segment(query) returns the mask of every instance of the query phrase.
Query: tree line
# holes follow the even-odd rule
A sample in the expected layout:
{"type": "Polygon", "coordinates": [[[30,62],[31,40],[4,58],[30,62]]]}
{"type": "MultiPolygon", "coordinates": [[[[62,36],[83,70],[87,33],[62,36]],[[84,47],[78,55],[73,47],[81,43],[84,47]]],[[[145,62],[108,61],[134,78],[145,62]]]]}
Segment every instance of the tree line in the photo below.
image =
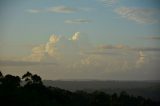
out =
{"type": "Polygon", "coordinates": [[[112,94],[107,94],[103,92],[99,91],[95,91],[91,93],[88,93],[84,91],[77,91],[73,92],[59,88],[55,87],[48,87],[44,86],[41,77],[35,74],[33,74],[29,72],[25,73],[22,77],[10,75],[9,74],[4,76],[0,71],[0,106],[159,106],[160,104],[159,102],[156,102],[150,99],[146,99],[146,98],[139,96],[134,96],[130,95],[124,91],[123,91],[119,94],[116,93],[112,94]]]}

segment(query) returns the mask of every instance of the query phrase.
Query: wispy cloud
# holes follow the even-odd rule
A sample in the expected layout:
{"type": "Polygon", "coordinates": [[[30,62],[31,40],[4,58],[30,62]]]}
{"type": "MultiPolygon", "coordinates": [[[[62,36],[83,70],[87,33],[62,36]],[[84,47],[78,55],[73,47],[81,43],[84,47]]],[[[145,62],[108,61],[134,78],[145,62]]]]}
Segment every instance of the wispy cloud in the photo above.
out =
{"type": "Polygon", "coordinates": [[[146,47],[142,48],[133,48],[130,50],[143,51],[149,51],[160,52],[160,48],[156,47],[146,47]]]}
{"type": "Polygon", "coordinates": [[[40,13],[44,12],[55,13],[66,13],[64,14],[74,13],[78,11],[79,9],[67,6],[55,6],[53,7],[49,7],[41,9],[28,9],[27,12],[32,13],[40,13]]]}
{"type": "Polygon", "coordinates": [[[27,12],[32,13],[39,13],[43,11],[39,9],[38,9],[28,9],[27,12]]]}
{"type": "Polygon", "coordinates": [[[101,1],[104,5],[108,6],[112,6],[112,5],[117,3],[119,1],[117,0],[98,0],[101,1]]]}
{"type": "Polygon", "coordinates": [[[150,39],[160,40],[160,37],[158,36],[152,36],[154,37],[150,37],[150,39]]]}
{"type": "Polygon", "coordinates": [[[65,23],[70,24],[76,24],[89,23],[92,21],[88,19],[73,19],[71,20],[66,20],[65,23]]]}
{"type": "Polygon", "coordinates": [[[160,50],[160,48],[158,47],[132,47],[125,45],[120,44],[118,45],[103,45],[97,46],[98,49],[103,50],[116,49],[114,50],[120,49],[118,50],[122,49],[130,51],[150,51],[159,52],[160,50]]]}
{"type": "Polygon", "coordinates": [[[119,53],[114,52],[102,51],[92,51],[90,52],[83,52],[86,54],[99,55],[112,55],[116,56],[117,54],[117,56],[121,55],[125,55],[119,52],[119,53]]]}
{"type": "Polygon", "coordinates": [[[145,39],[156,40],[160,40],[160,36],[152,36],[148,37],[142,37],[145,39]]]}
{"type": "Polygon", "coordinates": [[[160,11],[159,9],[149,8],[137,8],[125,7],[122,7],[115,9],[115,12],[120,15],[124,18],[126,18],[126,19],[134,21],[138,23],[155,23],[160,22],[160,18],[159,11],[160,11]]]}
{"type": "Polygon", "coordinates": [[[125,45],[119,44],[117,45],[101,45],[96,48],[100,49],[128,49],[129,47],[125,45]]]}
{"type": "Polygon", "coordinates": [[[78,11],[78,9],[70,7],[64,6],[57,6],[55,7],[51,7],[46,10],[49,12],[62,13],[73,13],[77,11],[78,11]]]}

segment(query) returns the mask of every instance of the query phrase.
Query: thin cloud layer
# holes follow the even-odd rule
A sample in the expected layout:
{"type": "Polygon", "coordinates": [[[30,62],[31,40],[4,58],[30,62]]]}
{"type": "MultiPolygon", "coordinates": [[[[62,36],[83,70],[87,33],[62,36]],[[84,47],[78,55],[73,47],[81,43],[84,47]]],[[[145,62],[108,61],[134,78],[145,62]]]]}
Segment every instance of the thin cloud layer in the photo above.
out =
{"type": "Polygon", "coordinates": [[[126,19],[134,21],[138,23],[158,23],[160,22],[160,18],[159,11],[160,11],[159,9],[149,8],[137,8],[125,7],[121,7],[116,9],[115,8],[115,12],[124,18],[126,18],[126,19]]]}
{"type": "Polygon", "coordinates": [[[0,66],[29,66],[42,65],[57,65],[54,63],[48,63],[44,62],[46,63],[42,62],[37,62],[23,61],[18,61],[4,60],[0,60],[0,66]]]}
{"type": "Polygon", "coordinates": [[[57,7],[52,7],[47,9],[48,12],[63,13],[73,13],[77,11],[77,9],[75,8],[64,6],[55,6],[57,7]]]}
{"type": "Polygon", "coordinates": [[[146,47],[142,48],[132,48],[132,50],[139,51],[147,51],[160,52],[160,48],[158,47],[146,47]]]}
{"type": "Polygon", "coordinates": [[[91,20],[85,19],[73,19],[71,20],[66,20],[65,23],[70,24],[76,24],[89,23],[91,22],[91,20]]]}
{"type": "Polygon", "coordinates": [[[119,1],[117,0],[100,0],[103,4],[107,6],[111,6],[117,3],[119,1]]]}
{"type": "Polygon", "coordinates": [[[154,37],[150,37],[150,39],[160,40],[160,37],[158,36],[152,36],[154,37]]]}
{"type": "Polygon", "coordinates": [[[77,8],[67,7],[69,6],[65,6],[61,5],[63,6],[57,6],[51,7],[40,9],[28,9],[27,12],[32,13],[40,13],[44,12],[57,13],[66,13],[64,14],[74,13],[78,11],[78,9],[77,8]]]}
{"type": "Polygon", "coordinates": [[[129,49],[129,47],[125,45],[119,44],[117,45],[101,45],[96,48],[100,49],[129,49]]]}
{"type": "Polygon", "coordinates": [[[158,47],[130,47],[126,45],[119,44],[117,45],[101,45],[97,46],[98,49],[103,50],[112,49],[116,49],[114,50],[119,49],[120,50],[121,49],[131,51],[150,51],[159,52],[160,50],[160,48],[158,47]]]}
{"type": "Polygon", "coordinates": [[[32,13],[38,13],[42,12],[42,10],[36,9],[28,9],[27,12],[32,13]]]}
{"type": "Polygon", "coordinates": [[[156,40],[160,40],[160,36],[152,36],[148,37],[143,37],[146,39],[156,40]]]}

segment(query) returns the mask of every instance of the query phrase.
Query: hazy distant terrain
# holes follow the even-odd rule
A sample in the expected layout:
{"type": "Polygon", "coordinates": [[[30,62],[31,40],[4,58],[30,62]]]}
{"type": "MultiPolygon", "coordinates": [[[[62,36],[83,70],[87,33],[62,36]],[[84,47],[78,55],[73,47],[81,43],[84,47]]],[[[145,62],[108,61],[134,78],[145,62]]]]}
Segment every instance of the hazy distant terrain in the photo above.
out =
{"type": "Polygon", "coordinates": [[[143,96],[147,98],[150,98],[154,100],[160,100],[159,98],[160,96],[160,81],[95,81],[97,80],[89,81],[62,81],[58,80],[56,81],[47,80],[43,81],[46,86],[52,86],[57,87],[68,90],[73,91],[80,90],[84,90],[88,92],[93,92],[91,91],[99,90],[103,91],[107,93],[115,93],[113,92],[120,93],[121,91],[125,91],[132,95],[139,96],[143,96]]]}

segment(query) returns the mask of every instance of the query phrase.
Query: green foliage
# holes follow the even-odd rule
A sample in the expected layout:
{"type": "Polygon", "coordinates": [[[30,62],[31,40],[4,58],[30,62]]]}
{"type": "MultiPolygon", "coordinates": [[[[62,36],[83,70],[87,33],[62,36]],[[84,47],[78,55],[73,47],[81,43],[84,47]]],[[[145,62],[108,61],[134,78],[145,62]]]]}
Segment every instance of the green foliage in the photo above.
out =
{"type": "Polygon", "coordinates": [[[160,104],[159,102],[152,101],[151,99],[146,99],[140,96],[136,97],[128,95],[126,92],[121,92],[119,95],[115,93],[111,95],[99,91],[95,91],[91,93],[88,93],[84,91],[80,91],[72,92],[58,88],[52,87],[46,87],[43,85],[41,77],[37,75],[33,75],[29,72],[28,72],[22,76],[22,79],[19,78],[21,77],[9,75],[3,76],[3,75],[0,71],[0,100],[1,106],[159,106],[160,104]],[[21,82],[25,81],[25,85],[21,86],[21,82]]]}

